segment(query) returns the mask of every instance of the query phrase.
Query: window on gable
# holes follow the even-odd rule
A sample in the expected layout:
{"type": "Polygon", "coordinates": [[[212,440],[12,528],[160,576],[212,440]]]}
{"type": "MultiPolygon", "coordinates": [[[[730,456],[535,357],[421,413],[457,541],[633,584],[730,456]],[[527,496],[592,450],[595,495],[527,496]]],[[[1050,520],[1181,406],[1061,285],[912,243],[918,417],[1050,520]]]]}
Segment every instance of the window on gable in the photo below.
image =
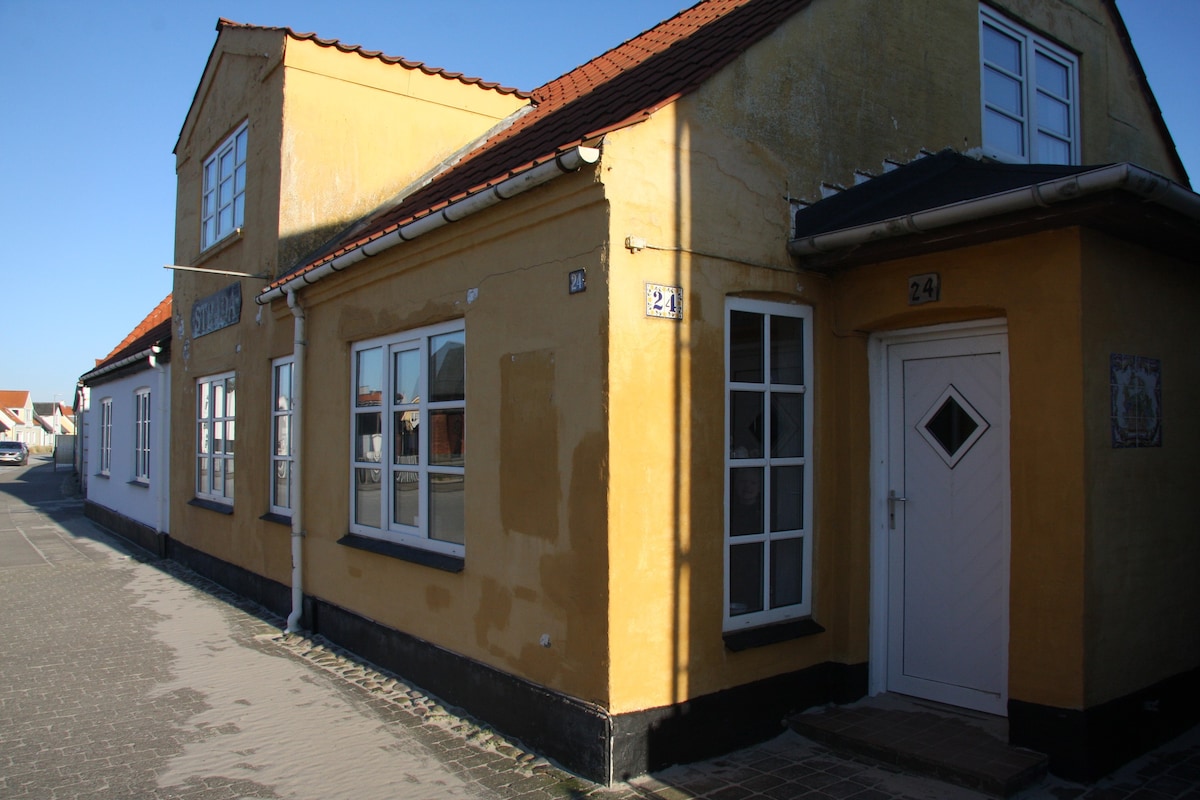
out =
{"type": "Polygon", "coordinates": [[[1028,163],[1079,164],[1078,60],[1075,55],[1007,20],[985,7],[980,8],[980,35],[984,154],[1001,160],[1028,163]]]}
{"type": "Polygon", "coordinates": [[[812,359],[811,310],[806,307],[730,298],[726,309],[726,411],[727,449],[725,463],[725,599],[724,630],[732,631],[811,615],[812,584],[812,359]]]}
{"type": "Polygon", "coordinates": [[[196,496],[232,506],[234,494],[234,448],[235,440],[236,384],[233,372],[199,379],[197,383],[197,412],[196,431],[197,439],[196,496]]]}
{"type": "Polygon", "coordinates": [[[135,480],[142,482],[148,482],[150,477],[150,428],[151,414],[150,401],[151,395],[149,389],[137,390],[134,395],[135,407],[135,423],[134,430],[135,434],[134,451],[135,465],[134,474],[135,480]]]}
{"type": "Polygon", "coordinates": [[[101,402],[100,441],[100,459],[99,472],[103,475],[109,475],[111,471],[112,420],[112,398],[103,398],[101,402]]]}
{"type": "Polygon", "coordinates": [[[202,250],[206,249],[243,226],[244,222],[248,124],[244,123],[231,136],[219,145],[203,164],[202,227],[202,250]]]}
{"type": "Polygon", "coordinates": [[[291,356],[275,360],[273,367],[272,446],[271,456],[272,470],[270,510],[274,513],[290,515],[292,508],[294,460],[293,425],[293,360],[291,356]]]}
{"type": "Polygon", "coordinates": [[[456,556],[464,555],[465,441],[465,332],[461,320],[357,344],[353,349],[352,420],[352,501],[350,530],[360,534],[456,556]]]}

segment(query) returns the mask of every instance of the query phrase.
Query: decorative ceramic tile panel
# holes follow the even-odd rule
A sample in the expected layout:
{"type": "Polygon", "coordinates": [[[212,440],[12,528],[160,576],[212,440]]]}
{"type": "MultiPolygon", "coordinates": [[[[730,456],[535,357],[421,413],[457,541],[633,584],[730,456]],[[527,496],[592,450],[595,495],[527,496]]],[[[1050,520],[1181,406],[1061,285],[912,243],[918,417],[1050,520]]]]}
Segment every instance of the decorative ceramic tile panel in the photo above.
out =
{"type": "Polygon", "coordinates": [[[1111,420],[1112,448],[1162,447],[1162,412],[1161,359],[1121,354],[1112,354],[1110,360],[1111,420]]]}

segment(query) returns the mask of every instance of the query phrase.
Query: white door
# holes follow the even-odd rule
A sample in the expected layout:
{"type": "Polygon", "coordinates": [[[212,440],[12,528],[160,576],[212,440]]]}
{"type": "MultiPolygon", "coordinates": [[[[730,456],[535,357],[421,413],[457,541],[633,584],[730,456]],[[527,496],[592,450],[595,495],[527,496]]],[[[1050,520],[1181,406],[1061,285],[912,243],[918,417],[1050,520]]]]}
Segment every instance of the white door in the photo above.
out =
{"type": "Polygon", "coordinates": [[[1009,563],[1008,404],[1006,335],[994,334],[893,343],[887,346],[887,520],[885,537],[887,553],[887,689],[995,714],[1006,715],[1009,563]]]}

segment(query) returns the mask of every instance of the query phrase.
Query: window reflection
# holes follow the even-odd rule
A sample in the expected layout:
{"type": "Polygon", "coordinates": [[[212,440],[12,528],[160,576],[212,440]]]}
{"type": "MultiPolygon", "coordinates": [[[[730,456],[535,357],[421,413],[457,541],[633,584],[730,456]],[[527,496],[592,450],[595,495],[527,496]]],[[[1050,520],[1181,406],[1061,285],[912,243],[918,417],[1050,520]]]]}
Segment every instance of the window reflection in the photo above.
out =
{"type": "Polygon", "coordinates": [[[451,333],[431,337],[429,349],[430,371],[429,402],[437,402],[463,400],[465,396],[464,350],[465,336],[463,331],[451,333]]]}
{"type": "Polygon", "coordinates": [[[432,539],[463,545],[465,528],[464,511],[465,476],[461,474],[445,474],[431,473],[429,494],[430,508],[429,534],[432,539]]]}
{"type": "Polygon", "coordinates": [[[729,347],[729,366],[730,380],[736,382],[759,383],[763,382],[763,315],[732,310],[730,314],[729,347]]]}
{"type": "Polygon", "coordinates": [[[383,389],[382,376],[383,363],[382,356],[382,348],[376,347],[366,350],[358,351],[356,355],[356,407],[381,406],[383,389]]]}

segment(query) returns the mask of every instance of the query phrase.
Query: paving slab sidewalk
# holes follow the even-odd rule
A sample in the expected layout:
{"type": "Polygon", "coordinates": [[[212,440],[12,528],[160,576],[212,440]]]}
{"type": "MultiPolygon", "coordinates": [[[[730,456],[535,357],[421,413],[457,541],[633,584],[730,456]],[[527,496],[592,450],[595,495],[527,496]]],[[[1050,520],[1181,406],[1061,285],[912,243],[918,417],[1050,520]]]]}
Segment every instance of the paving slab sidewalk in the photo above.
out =
{"type": "MultiPolygon", "coordinates": [[[[859,800],[971,800],[976,793],[838,754],[792,733],[718,759],[673,768],[609,788],[583,781],[398,678],[318,638],[281,634],[279,619],[171,561],[155,560],[84,520],[78,504],[26,505],[0,500],[0,606],[6,610],[0,662],[0,797],[9,798],[177,798],[216,800],[247,798],[530,798],[602,798],[614,800],[731,800],[735,798],[855,798],[859,800]]],[[[1031,798],[1200,798],[1200,734],[1198,730],[1092,788],[1050,781],[1022,795],[1031,798]]]]}

